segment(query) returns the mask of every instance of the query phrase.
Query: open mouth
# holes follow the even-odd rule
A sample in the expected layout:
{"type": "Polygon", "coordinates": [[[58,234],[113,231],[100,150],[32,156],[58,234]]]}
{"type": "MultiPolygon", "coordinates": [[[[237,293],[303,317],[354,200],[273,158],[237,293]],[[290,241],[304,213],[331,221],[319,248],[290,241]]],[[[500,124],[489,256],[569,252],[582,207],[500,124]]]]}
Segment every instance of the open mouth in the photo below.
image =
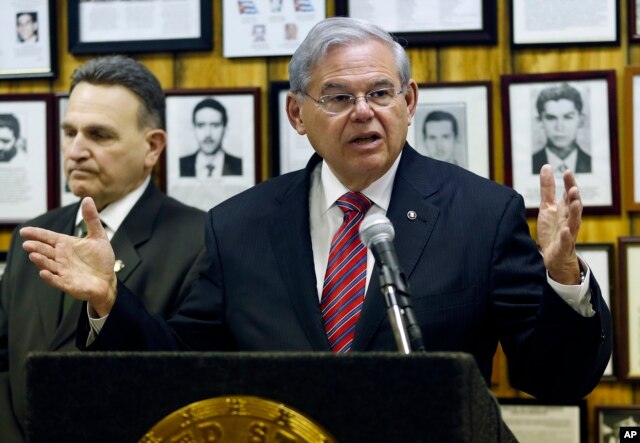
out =
{"type": "Polygon", "coordinates": [[[351,140],[352,143],[359,144],[369,144],[381,138],[377,135],[369,135],[371,136],[363,137],[358,137],[351,140]]]}

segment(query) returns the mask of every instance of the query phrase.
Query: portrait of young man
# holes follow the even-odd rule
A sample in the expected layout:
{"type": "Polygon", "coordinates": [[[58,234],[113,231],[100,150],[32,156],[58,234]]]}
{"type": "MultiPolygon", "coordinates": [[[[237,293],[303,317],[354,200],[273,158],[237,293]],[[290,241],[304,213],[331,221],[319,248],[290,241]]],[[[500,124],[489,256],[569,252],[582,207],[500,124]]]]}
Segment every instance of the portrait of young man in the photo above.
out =
{"type": "Polygon", "coordinates": [[[38,42],[38,21],[36,12],[19,12],[16,16],[16,23],[17,39],[19,43],[25,44],[38,42]]]}
{"type": "Polygon", "coordinates": [[[205,98],[196,104],[192,112],[192,120],[194,133],[197,144],[197,149],[195,153],[180,157],[180,177],[219,178],[223,176],[233,176],[242,175],[242,158],[228,154],[223,148],[223,143],[228,122],[227,110],[224,105],[214,98],[205,98]]]}
{"type": "Polygon", "coordinates": [[[583,113],[583,99],[580,92],[574,87],[565,82],[557,86],[553,86],[543,89],[536,100],[537,119],[544,133],[545,139],[544,145],[532,155],[532,174],[539,174],[543,164],[551,164],[555,174],[560,175],[568,169],[576,173],[592,173],[591,157],[577,142],[578,133],[584,125],[586,117],[583,113]]]}
{"type": "Polygon", "coordinates": [[[9,162],[13,162],[17,159],[25,156],[24,147],[24,142],[20,136],[20,123],[14,114],[0,114],[0,162],[4,163],[9,162]]]}

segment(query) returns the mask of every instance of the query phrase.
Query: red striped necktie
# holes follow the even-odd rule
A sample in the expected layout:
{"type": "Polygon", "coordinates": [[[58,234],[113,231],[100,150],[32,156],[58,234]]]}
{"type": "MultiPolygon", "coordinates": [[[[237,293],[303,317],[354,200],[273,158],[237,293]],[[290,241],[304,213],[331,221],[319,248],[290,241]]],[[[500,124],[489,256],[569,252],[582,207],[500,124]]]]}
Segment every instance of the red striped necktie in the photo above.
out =
{"type": "Polygon", "coordinates": [[[355,327],[360,314],[365,292],[367,261],[367,249],[360,239],[358,230],[361,222],[372,203],[367,197],[360,193],[348,192],[339,198],[336,203],[344,213],[343,223],[332,239],[321,301],[321,307],[325,328],[330,346],[333,352],[349,352],[354,337],[355,327]]]}

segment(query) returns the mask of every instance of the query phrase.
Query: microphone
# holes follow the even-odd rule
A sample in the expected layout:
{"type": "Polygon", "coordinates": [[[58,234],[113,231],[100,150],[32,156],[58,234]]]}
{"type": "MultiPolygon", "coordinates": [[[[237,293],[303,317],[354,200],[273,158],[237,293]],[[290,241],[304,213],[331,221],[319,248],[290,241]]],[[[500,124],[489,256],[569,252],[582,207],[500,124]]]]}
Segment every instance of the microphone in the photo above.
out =
{"type": "Polygon", "coordinates": [[[366,246],[371,250],[380,269],[385,275],[381,274],[381,286],[387,285],[391,285],[395,286],[397,290],[405,293],[409,293],[407,283],[398,261],[393,242],[395,236],[395,232],[392,224],[388,218],[381,214],[373,214],[366,217],[361,223],[359,230],[361,239],[366,246]]]}
{"type": "Polygon", "coordinates": [[[388,218],[381,214],[371,214],[362,221],[359,230],[360,237],[363,242],[372,252],[378,265],[381,290],[384,296],[387,305],[389,318],[398,348],[402,353],[409,354],[412,350],[425,351],[420,328],[412,308],[408,283],[399,263],[393,242],[395,232],[392,224],[388,218]]]}

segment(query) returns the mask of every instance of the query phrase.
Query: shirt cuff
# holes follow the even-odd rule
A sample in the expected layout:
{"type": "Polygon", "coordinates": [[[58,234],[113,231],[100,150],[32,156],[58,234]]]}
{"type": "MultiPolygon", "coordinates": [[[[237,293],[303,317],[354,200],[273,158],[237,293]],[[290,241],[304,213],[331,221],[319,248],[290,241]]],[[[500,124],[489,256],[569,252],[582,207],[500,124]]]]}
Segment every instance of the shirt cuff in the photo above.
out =
{"type": "Polygon", "coordinates": [[[109,315],[99,318],[95,318],[91,315],[96,313],[90,309],[89,304],[87,304],[87,314],[89,322],[90,328],[89,333],[87,337],[86,346],[89,346],[96,339],[105,323],[109,315]]]}
{"type": "Polygon", "coordinates": [[[547,270],[547,280],[552,289],[572,308],[578,313],[584,317],[591,317],[595,315],[595,311],[591,303],[590,276],[590,269],[584,260],[578,257],[581,267],[584,271],[584,278],[580,285],[564,285],[557,282],[552,279],[547,270]]]}

